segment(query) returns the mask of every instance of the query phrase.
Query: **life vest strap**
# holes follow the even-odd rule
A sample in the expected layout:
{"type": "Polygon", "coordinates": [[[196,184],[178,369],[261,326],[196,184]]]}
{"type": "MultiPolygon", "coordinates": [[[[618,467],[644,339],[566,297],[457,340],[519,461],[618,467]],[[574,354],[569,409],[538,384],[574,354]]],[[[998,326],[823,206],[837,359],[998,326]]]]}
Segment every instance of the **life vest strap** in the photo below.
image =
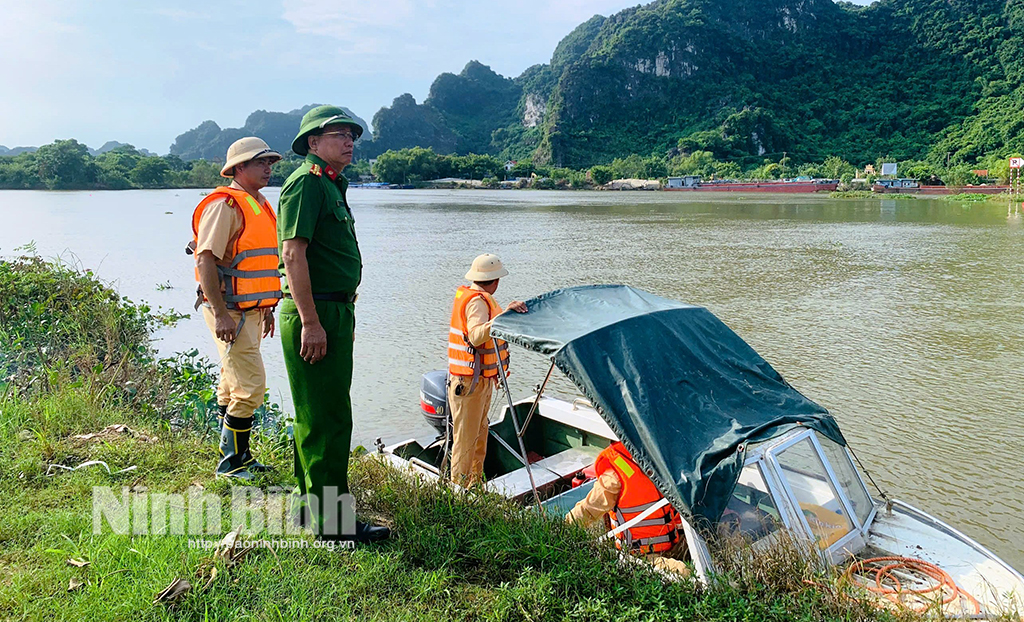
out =
{"type": "Polygon", "coordinates": [[[249,249],[238,252],[234,257],[230,267],[233,268],[237,266],[240,262],[247,258],[261,256],[278,255],[278,251],[277,247],[270,247],[266,248],[261,248],[249,249]]]}
{"type": "Polygon", "coordinates": [[[280,277],[280,273],[277,269],[269,270],[240,270],[232,268],[217,267],[222,276],[227,276],[237,278],[271,278],[280,277]]]}
{"type": "Polygon", "coordinates": [[[629,545],[629,549],[638,550],[642,552],[655,552],[653,549],[655,545],[662,544],[674,544],[678,539],[678,532],[673,530],[672,534],[647,538],[642,538],[634,539],[629,545]]]}
{"type": "Polygon", "coordinates": [[[618,509],[623,513],[639,513],[644,511],[655,505],[661,503],[660,498],[659,500],[637,506],[629,507],[623,507],[618,509]]]}
{"type": "MultiPolygon", "coordinates": [[[[630,530],[628,530],[622,535],[626,536],[620,541],[627,549],[643,551],[643,549],[650,549],[645,552],[653,552],[654,545],[663,544],[673,544],[679,540],[679,533],[677,529],[674,529],[666,534],[657,536],[634,538],[630,530]]],[[[636,525],[636,527],[643,526],[642,522],[636,525]]]]}
{"type": "Polygon", "coordinates": [[[667,518],[660,519],[648,519],[635,524],[634,527],[659,527],[665,525],[671,524],[673,520],[667,518]]]}
{"type": "MultiPolygon", "coordinates": [[[[674,522],[673,518],[669,513],[659,518],[648,518],[633,525],[633,527],[645,527],[662,526],[671,524],[674,522]]],[[[612,527],[616,527],[627,522],[627,520],[624,516],[624,511],[617,508],[615,512],[615,519],[611,521],[613,523],[612,527]]]]}
{"type": "Polygon", "coordinates": [[[483,371],[494,370],[498,369],[500,365],[496,363],[494,364],[480,364],[479,360],[467,361],[456,359],[449,357],[449,363],[453,365],[470,369],[483,371]]]}
{"type": "Polygon", "coordinates": [[[225,294],[225,302],[230,303],[235,303],[257,301],[267,299],[279,299],[283,297],[283,293],[280,289],[276,291],[259,292],[241,295],[229,294],[225,294]]]}

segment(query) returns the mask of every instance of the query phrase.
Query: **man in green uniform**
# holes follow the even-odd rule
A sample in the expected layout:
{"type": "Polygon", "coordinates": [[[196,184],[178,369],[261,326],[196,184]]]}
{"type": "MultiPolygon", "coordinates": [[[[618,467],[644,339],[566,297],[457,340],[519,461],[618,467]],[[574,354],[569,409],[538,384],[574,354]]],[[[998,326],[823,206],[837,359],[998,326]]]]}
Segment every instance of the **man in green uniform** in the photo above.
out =
{"type": "Polygon", "coordinates": [[[339,497],[348,493],[347,473],[352,427],[350,388],[352,380],[356,290],[361,280],[361,257],[355,233],[353,217],[346,198],[347,182],[341,171],[352,161],[353,144],[363,129],[339,107],[322,105],[305,113],[291,150],[307,158],[282,186],[278,212],[278,237],[282,272],[286,278],[280,316],[281,337],[295,410],[294,433],[295,469],[299,487],[293,508],[299,521],[308,525],[323,539],[371,541],[389,537],[389,529],[356,522],[353,532],[347,517],[338,515],[355,508],[339,508],[339,497]],[[348,528],[338,529],[344,521],[348,528]]]}

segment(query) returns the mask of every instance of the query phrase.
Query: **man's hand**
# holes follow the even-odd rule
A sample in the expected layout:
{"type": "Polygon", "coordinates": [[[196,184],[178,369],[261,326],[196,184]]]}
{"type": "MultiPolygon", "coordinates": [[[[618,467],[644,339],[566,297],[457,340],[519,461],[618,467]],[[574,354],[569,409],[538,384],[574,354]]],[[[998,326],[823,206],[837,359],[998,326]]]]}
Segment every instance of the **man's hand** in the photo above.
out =
{"type": "Polygon", "coordinates": [[[327,339],[326,332],[320,323],[309,325],[303,325],[301,333],[301,343],[300,356],[310,364],[314,364],[326,356],[327,348],[327,339]]]}
{"type": "Polygon", "coordinates": [[[231,316],[226,311],[222,313],[215,313],[215,332],[217,337],[221,340],[227,343],[233,343],[236,337],[237,325],[231,316]]]}
{"type": "Polygon", "coordinates": [[[265,338],[274,336],[275,330],[275,324],[274,309],[264,309],[263,312],[262,325],[263,337],[265,338]]]}
{"type": "Polygon", "coordinates": [[[528,310],[527,306],[522,301],[512,300],[508,305],[505,310],[512,310],[519,313],[526,313],[528,310]]]}

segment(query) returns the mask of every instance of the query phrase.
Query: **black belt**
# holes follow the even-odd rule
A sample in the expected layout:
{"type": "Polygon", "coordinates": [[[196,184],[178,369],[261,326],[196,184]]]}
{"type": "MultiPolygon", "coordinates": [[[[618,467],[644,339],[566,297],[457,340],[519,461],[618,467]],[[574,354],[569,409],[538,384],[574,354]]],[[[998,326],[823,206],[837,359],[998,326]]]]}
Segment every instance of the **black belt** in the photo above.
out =
{"type": "MultiPolygon", "coordinates": [[[[358,293],[334,292],[329,293],[313,293],[312,296],[313,300],[336,302],[347,303],[355,303],[358,298],[358,293]]],[[[290,293],[286,293],[283,297],[290,299],[294,298],[290,293]]]]}

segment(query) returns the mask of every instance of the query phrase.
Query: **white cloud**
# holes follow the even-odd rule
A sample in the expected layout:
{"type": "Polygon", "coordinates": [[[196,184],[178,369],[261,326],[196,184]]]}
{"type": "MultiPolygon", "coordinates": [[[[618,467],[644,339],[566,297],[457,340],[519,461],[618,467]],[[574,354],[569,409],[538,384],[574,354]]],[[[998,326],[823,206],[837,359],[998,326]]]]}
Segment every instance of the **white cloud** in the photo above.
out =
{"type": "MultiPolygon", "coordinates": [[[[370,27],[390,30],[401,24],[415,13],[418,5],[410,0],[379,0],[373,3],[353,1],[321,0],[284,0],[284,9],[283,18],[294,25],[298,33],[338,37],[345,37],[357,34],[365,28],[370,27]]],[[[433,4],[428,2],[423,5],[433,4]]]]}
{"type": "Polygon", "coordinates": [[[531,64],[545,61],[559,40],[578,24],[598,12],[611,13],[630,5],[626,0],[524,0],[513,5],[503,2],[467,2],[463,0],[437,0],[413,2],[409,0],[381,0],[375,3],[328,0],[285,0],[282,18],[293,26],[297,34],[331,39],[332,45],[322,44],[347,61],[364,62],[374,67],[409,74],[455,70],[470,60],[488,56],[502,60],[501,68],[505,73],[516,74],[531,64]]]}
{"type": "Polygon", "coordinates": [[[181,22],[183,21],[206,20],[211,19],[212,16],[208,13],[197,11],[189,11],[178,8],[160,7],[152,10],[152,14],[181,22]]]}

